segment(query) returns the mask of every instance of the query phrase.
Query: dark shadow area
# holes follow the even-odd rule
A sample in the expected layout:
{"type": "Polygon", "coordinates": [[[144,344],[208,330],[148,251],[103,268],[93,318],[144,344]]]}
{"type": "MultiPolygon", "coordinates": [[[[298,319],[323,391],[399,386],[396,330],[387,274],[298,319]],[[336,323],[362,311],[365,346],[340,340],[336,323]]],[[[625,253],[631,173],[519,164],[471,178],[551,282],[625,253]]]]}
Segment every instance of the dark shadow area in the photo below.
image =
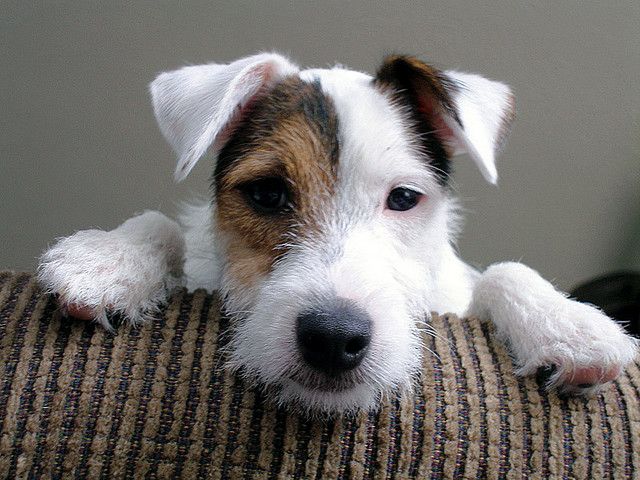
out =
{"type": "Polygon", "coordinates": [[[598,306],[608,315],[622,323],[629,332],[636,336],[640,336],[640,272],[630,271],[621,271],[602,276],[589,281],[577,287],[570,293],[572,297],[580,301],[590,303],[598,306]]]}

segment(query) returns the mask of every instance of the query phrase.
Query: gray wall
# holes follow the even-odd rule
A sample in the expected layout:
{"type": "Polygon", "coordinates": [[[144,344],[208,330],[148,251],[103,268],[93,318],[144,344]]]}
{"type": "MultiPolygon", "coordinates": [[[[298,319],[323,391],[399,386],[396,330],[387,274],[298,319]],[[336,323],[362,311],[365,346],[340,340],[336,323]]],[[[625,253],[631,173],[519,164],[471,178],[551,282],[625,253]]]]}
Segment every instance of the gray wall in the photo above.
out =
{"type": "Polygon", "coordinates": [[[226,61],[261,50],[279,50],[304,65],[324,66],[337,62],[372,72],[385,52],[415,53],[439,66],[479,72],[512,85],[517,95],[518,116],[509,144],[499,160],[500,187],[486,185],[467,157],[457,160],[456,188],[468,211],[465,233],[459,245],[464,257],[481,266],[502,259],[522,259],[564,287],[629,263],[621,249],[635,241],[630,229],[640,215],[640,2],[488,2],[325,2],[103,2],[80,0],[73,2],[6,2],[0,22],[1,57],[0,170],[0,268],[33,269],[38,255],[53,238],[90,227],[112,228],[135,212],[151,208],[174,214],[177,201],[206,191],[210,164],[203,160],[186,183],[172,184],[173,156],[155,125],[145,86],[157,72],[190,63],[226,61]]]}

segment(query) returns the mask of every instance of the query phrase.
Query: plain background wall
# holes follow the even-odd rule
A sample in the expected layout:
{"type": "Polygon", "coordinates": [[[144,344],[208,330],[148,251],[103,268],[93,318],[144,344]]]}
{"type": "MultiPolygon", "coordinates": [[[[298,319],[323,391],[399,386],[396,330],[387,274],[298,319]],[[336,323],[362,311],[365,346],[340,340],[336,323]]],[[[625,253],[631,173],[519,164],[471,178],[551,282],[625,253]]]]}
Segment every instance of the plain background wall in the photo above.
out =
{"type": "Polygon", "coordinates": [[[478,72],[509,83],[516,91],[518,116],[509,143],[499,160],[500,186],[486,185],[467,157],[456,160],[456,188],[468,211],[465,230],[460,246],[463,256],[479,266],[501,260],[522,259],[564,288],[601,273],[631,265],[632,226],[640,216],[640,2],[462,2],[282,1],[260,2],[105,2],[78,0],[71,2],[4,2],[0,22],[0,247],[0,268],[33,269],[38,255],[54,237],[91,227],[112,228],[137,211],[156,208],[173,215],[177,202],[195,193],[206,195],[211,162],[205,158],[185,183],[173,185],[174,157],[155,125],[146,87],[158,72],[191,63],[222,62],[262,50],[278,50],[305,66],[326,66],[337,62],[372,73],[386,52],[414,53],[440,67],[478,72]]]}

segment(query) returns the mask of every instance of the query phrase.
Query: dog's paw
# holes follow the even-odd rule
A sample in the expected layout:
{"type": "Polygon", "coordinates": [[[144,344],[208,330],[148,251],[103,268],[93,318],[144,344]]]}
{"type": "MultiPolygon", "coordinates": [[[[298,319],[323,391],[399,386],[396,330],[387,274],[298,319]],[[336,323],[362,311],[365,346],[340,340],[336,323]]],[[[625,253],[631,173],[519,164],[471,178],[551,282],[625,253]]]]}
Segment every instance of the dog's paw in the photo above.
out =
{"type": "Polygon", "coordinates": [[[554,322],[553,316],[545,322],[548,328],[538,337],[531,338],[526,352],[515,352],[517,361],[521,366],[517,373],[523,375],[538,374],[543,376],[549,388],[555,388],[562,393],[577,394],[589,394],[597,391],[599,387],[617,378],[622,371],[638,354],[638,340],[626,334],[622,327],[595,307],[563,298],[562,305],[555,314],[564,317],[554,322]]]}
{"type": "Polygon", "coordinates": [[[108,232],[100,230],[85,230],[60,240],[42,255],[38,269],[39,281],[47,291],[57,295],[62,310],[69,315],[84,320],[94,319],[110,330],[109,314],[120,314],[134,324],[148,319],[166,300],[168,291],[179,283],[182,272],[184,241],[180,227],[163,215],[156,212],[146,212],[128,220],[116,229],[108,232]]]}

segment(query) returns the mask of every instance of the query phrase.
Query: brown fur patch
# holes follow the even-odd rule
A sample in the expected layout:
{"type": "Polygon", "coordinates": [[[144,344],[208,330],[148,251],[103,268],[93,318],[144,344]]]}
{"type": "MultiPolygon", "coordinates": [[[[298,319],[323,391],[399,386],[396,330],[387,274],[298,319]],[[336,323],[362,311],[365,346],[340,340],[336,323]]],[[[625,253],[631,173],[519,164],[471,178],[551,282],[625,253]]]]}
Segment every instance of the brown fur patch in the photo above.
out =
{"type": "Polygon", "coordinates": [[[293,236],[304,237],[317,232],[324,212],[328,209],[335,186],[338,151],[337,120],[333,104],[322,92],[319,85],[306,83],[297,78],[290,78],[281,83],[253,106],[231,140],[220,153],[214,177],[217,208],[217,227],[231,240],[227,251],[230,273],[241,285],[250,286],[259,278],[270,271],[275,261],[288,250],[286,245],[293,236]],[[290,190],[290,209],[274,214],[259,213],[251,206],[242,190],[242,185],[254,180],[274,177],[283,179],[290,190]]]}

